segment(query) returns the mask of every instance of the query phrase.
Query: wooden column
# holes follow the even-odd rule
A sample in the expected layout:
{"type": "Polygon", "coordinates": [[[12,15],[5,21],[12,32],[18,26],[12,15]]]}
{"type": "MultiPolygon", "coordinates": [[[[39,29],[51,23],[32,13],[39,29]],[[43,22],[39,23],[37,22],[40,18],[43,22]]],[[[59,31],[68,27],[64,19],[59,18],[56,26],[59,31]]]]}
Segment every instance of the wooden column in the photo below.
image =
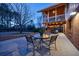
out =
{"type": "Polygon", "coordinates": [[[48,17],[48,23],[49,21],[49,12],[48,10],[47,19],[48,17]]]}
{"type": "Polygon", "coordinates": [[[58,21],[56,20],[57,16],[57,11],[56,7],[54,11],[53,9],[53,13],[55,17],[55,21],[58,21]]]}
{"type": "Polygon", "coordinates": [[[57,9],[55,7],[55,21],[57,21],[57,9]]]}

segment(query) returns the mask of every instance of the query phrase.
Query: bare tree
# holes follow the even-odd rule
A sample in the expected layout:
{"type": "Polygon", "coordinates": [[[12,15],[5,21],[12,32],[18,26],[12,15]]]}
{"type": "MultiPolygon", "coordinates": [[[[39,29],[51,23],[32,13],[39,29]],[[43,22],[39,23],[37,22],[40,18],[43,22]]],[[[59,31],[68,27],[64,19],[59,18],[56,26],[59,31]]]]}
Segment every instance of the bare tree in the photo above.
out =
{"type": "Polygon", "coordinates": [[[0,6],[0,20],[2,25],[7,26],[7,29],[11,20],[11,16],[10,16],[12,12],[9,10],[11,9],[9,9],[7,4],[1,3],[0,6]]]}
{"type": "Polygon", "coordinates": [[[27,23],[32,21],[32,16],[33,16],[28,5],[27,4],[19,3],[20,4],[16,4],[17,11],[20,15],[19,23],[20,27],[20,32],[22,32],[23,26],[27,26],[27,23]]]}
{"type": "Polygon", "coordinates": [[[32,12],[30,10],[29,6],[28,6],[28,4],[25,4],[25,3],[9,3],[9,4],[2,4],[2,8],[0,7],[2,11],[2,12],[0,12],[0,20],[2,21],[0,23],[4,24],[5,23],[7,27],[10,27],[11,26],[11,22],[13,22],[13,20],[15,25],[19,25],[20,26],[20,32],[22,32],[22,30],[24,26],[27,26],[27,23],[32,22],[33,20],[32,18],[34,18],[32,17],[33,15],[32,12]],[[5,9],[6,8],[6,11],[3,11],[2,8],[4,8],[5,9]],[[2,14],[3,16],[1,16],[2,14]],[[7,7],[6,7],[7,6],[7,7]],[[3,13],[2,13],[3,12],[3,13]]]}

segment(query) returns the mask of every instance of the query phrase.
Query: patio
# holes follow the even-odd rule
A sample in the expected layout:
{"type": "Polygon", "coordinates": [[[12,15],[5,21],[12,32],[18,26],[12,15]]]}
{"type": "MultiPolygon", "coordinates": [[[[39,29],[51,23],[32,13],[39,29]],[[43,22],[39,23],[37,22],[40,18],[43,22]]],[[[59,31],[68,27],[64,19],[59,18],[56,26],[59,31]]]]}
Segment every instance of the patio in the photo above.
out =
{"type": "MultiPolygon", "coordinates": [[[[79,54],[79,52],[73,45],[69,40],[63,33],[59,33],[59,37],[58,35],[56,43],[57,47],[57,50],[55,49],[53,45],[51,45],[51,55],[54,56],[78,56],[79,54]]],[[[0,48],[1,49],[4,51],[13,51],[12,54],[8,54],[11,55],[15,55],[13,56],[17,55],[21,55],[32,56],[33,54],[31,50],[30,52],[32,45],[29,45],[29,49],[27,50],[26,46],[27,48],[26,44],[27,42],[25,37],[19,37],[21,38],[11,39],[13,40],[8,40],[4,42],[2,41],[4,43],[0,43],[0,45],[3,44],[3,48],[0,48]],[[5,48],[5,46],[6,46],[6,47],[5,48]]],[[[47,53],[49,53],[46,47],[42,47],[42,51],[41,49],[42,53],[42,56],[49,56],[49,54],[47,53]]],[[[35,52],[35,56],[41,56],[40,53],[39,54],[36,50],[35,52]]],[[[1,51],[0,50],[0,52],[1,52],[1,51]]],[[[6,54],[7,54],[7,53],[6,52],[6,54]]]]}
{"type": "MultiPolygon", "coordinates": [[[[53,45],[51,45],[51,55],[54,56],[79,56],[79,52],[75,47],[69,40],[65,35],[66,34],[60,33],[59,32],[59,37],[58,35],[56,43],[57,47],[57,49],[56,51],[53,45]]],[[[38,57],[40,55],[37,51],[36,54],[38,57]]],[[[46,56],[50,54],[44,54],[46,56]]],[[[31,55],[30,53],[29,55],[31,55]]],[[[45,53],[45,52],[44,51],[44,53],[45,53]]]]}
{"type": "Polygon", "coordinates": [[[57,44],[56,42],[57,46],[57,50],[54,50],[54,49],[50,52],[52,52],[52,55],[59,56],[79,56],[79,52],[75,47],[69,40],[63,33],[60,33],[57,39],[57,44]]]}

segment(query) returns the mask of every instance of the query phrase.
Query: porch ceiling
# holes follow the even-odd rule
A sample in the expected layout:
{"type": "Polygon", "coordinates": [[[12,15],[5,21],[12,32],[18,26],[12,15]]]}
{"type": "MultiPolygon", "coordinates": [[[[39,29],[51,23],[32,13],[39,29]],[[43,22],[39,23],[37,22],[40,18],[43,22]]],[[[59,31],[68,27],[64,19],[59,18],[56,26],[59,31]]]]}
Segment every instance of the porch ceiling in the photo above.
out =
{"type": "Polygon", "coordinates": [[[45,24],[47,26],[58,25],[62,25],[66,23],[66,21],[59,21],[57,22],[50,22],[52,23],[46,22],[42,24],[45,24]]]}

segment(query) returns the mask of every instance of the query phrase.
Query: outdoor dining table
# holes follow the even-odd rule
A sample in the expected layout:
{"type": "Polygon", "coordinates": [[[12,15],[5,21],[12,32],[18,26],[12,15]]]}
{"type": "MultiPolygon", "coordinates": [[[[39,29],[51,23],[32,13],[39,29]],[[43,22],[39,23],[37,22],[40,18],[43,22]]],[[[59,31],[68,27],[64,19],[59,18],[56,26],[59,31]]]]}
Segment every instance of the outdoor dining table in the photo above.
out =
{"type": "Polygon", "coordinates": [[[35,52],[36,51],[40,53],[40,55],[43,55],[43,51],[42,53],[43,49],[42,47],[43,47],[42,43],[43,45],[43,41],[44,39],[48,39],[49,38],[39,37],[34,37],[34,39],[36,42],[33,44],[36,44],[35,52]],[[37,41],[37,44],[36,43],[37,41]]]}
{"type": "MultiPolygon", "coordinates": [[[[37,43],[40,43],[36,45],[39,47],[36,47],[40,49],[40,51],[44,48],[42,48],[44,43],[46,45],[49,47],[46,49],[51,50],[49,48],[50,44],[49,46],[51,39],[50,40],[51,36],[57,36],[59,34],[51,34],[45,37],[43,36],[36,36],[34,37],[33,35],[33,37],[35,41],[40,41],[37,43]],[[49,41],[49,44],[46,43],[49,41]],[[46,40],[48,41],[45,41],[46,40]]],[[[45,33],[45,35],[46,35],[46,34],[45,33]]]]}
{"type": "MultiPolygon", "coordinates": [[[[59,34],[51,34],[49,35],[48,36],[48,37],[41,36],[37,37],[38,36],[34,37],[33,35],[33,37],[35,41],[38,40],[39,40],[40,44],[40,49],[43,49],[41,48],[42,44],[42,41],[44,44],[44,40],[50,40],[51,35],[52,36],[55,36],[59,34]]],[[[45,35],[46,35],[46,34],[45,33],[45,35]]]]}
{"type": "MultiPolygon", "coordinates": [[[[39,40],[38,44],[39,42],[39,47],[37,47],[41,49],[39,50],[42,50],[42,46],[44,45],[41,44],[45,44],[47,43],[43,41],[46,40],[50,40],[50,36],[47,34],[49,36],[44,37],[44,33],[41,37],[41,35],[39,36],[35,36],[34,39],[35,41],[39,40]]],[[[46,35],[46,34],[45,33],[45,35],[46,35]]]]}
{"type": "Polygon", "coordinates": [[[39,40],[40,44],[40,49],[43,49],[41,48],[43,40],[49,39],[49,37],[44,38],[46,37],[34,37],[35,40],[39,39],[40,41],[39,40]]]}

